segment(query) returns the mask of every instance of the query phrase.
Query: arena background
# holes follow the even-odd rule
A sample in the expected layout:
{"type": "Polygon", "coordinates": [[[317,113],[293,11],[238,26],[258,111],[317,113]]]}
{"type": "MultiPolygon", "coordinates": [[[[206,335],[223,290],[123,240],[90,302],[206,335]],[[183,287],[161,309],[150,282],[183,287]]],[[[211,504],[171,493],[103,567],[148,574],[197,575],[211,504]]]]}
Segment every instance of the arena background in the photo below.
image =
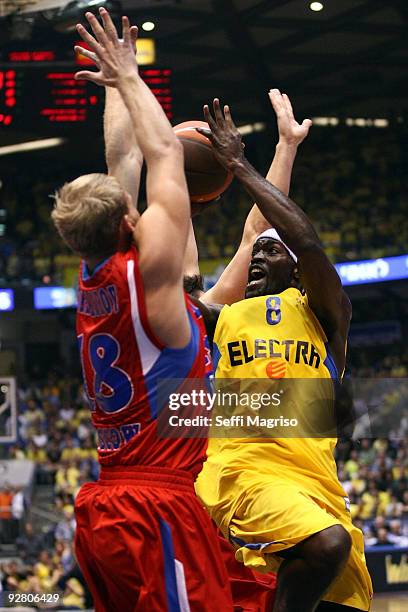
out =
{"type": "MultiPolygon", "coordinates": [[[[103,3],[117,14],[125,11],[135,24],[151,24],[141,31],[145,77],[164,106],[173,123],[201,116],[202,104],[217,96],[230,104],[235,119],[245,135],[247,155],[258,169],[265,171],[273,155],[277,135],[274,117],[266,93],[273,86],[290,95],[298,120],[310,116],[315,123],[296,160],[290,195],[309,213],[352,298],[354,311],[350,337],[347,376],[358,389],[360,381],[375,381],[377,404],[395,417],[376,433],[364,419],[372,401],[359,397],[357,407],[361,417],[355,439],[340,441],[337,451],[339,475],[350,498],[353,517],[365,533],[368,560],[376,592],[374,609],[396,612],[408,609],[408,518],[408,419],[407,400],[408,337],[407,110],[406,85],[408,6],[404,0],[322,0],[323,10],[311,11],[309,0],[229,0],[195,1],[127,0],[103,3]]],[[[83,482],[98,478],[95,443],[82,393],[74,327],[76,259],[64,247],[50,224],[51,194],[61,183],[83,173],[104,170],[102,131],[103,91],[90,84],[80,91],[70,81],[77,65],[71,47],[77,39],[71,28],[89,4],[77,2],[0,0],[0,556],[1,584],[4,592],[62,592],[65,609],[92,607],[75,566],[72,549],[74,496],[83,482]]],[[[238,245],[245,215],[251,203],[235,183],[221,201],[195,222],[206,285],[212,284],[238,245]]],[[[89,2],[91,10],[104,2],[89,2]]]]}

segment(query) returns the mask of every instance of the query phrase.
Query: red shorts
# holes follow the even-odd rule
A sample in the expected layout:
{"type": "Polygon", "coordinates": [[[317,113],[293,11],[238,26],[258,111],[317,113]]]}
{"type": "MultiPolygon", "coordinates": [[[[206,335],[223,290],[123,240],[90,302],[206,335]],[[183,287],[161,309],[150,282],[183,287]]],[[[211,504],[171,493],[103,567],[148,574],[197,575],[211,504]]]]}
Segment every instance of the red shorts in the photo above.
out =
{"type": "Polygon", "coordinates": [[[228,573],[230,585],[232,593],[234,608],[235,612],[268,612],[272,611],[276,593],[276,574],[271,573],[265,574],[253,571],[242,563],[236,560],[233,547],[219,531],[219,541],[223,559],[225,565],[228,573]]]}
{"type": "Polygon", "coordinates": [[[76,498],[76,516],[77,526],[75,542],[77,559],[94,599],[95,612],[188,612],[215,611],[230,612],[233,608],[227,573],[223,562],[217,535],[209,517],[195,496],[192,477],[184,471],[166,469],[129,467],[125,468],[103,468],[99,482],[84,484],[76,498]]]}

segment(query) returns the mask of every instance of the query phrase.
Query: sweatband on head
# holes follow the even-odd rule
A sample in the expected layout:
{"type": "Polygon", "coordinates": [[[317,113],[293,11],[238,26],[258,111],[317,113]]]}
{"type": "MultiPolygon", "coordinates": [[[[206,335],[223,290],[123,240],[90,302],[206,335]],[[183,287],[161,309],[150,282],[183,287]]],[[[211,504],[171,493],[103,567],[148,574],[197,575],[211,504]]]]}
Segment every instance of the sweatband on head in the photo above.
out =
{"type": "Polygon", "coordinates": [[[285,247],[289,254],[295,262],[296,264],[298,260],[297,257],[294,253],[286,244],[281,238],[275,228],[270,228],[259,235],[256,240],[257,241],[262,238],[270,238],[278,241],[285,247]]]}

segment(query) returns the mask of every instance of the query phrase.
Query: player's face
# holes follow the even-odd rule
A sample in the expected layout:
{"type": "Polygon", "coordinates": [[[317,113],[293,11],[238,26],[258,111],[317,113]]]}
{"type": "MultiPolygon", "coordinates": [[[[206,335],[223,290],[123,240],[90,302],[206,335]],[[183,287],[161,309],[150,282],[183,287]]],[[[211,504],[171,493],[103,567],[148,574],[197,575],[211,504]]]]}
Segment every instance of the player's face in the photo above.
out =
{"type": "Polygon", "coordinates": [[[266,237],[256,241],[254,245],[248,275],[248,282],[245,293],[245,297],[248,298],[279,293],[294,285],[294,276],[296,265],[294,261],[282,243],[271,238],[266,237]]]}

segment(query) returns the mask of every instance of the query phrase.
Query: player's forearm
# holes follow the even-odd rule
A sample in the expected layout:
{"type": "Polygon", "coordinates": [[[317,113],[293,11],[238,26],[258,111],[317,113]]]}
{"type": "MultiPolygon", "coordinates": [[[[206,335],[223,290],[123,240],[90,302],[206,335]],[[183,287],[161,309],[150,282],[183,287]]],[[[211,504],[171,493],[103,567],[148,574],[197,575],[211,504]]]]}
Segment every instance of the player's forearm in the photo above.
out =
{"type": "Polygon", "coordinates": [[[114,170],[122,158],[129,154],[133,150],[140,151],[135,136],[129,113],[119,92],[115,88],[109,87],[105,87],[104,135],[106,163],[110,173],[114,175],[114,170]]]}
{"type": "Polygon", "coordinates": [[[190,207],[184,168],[183,147],[174,132],[162,108],[149,88],[136,72],[119,81],[118,88],[129,113],[135,134],[147,166],[146,188],[148,208],[157,208],[167,236],[177,263],[172,269],[182,268],[182,265],[188,233],[188,225],[190,218],[190,207]]]}
{"type": "Polygon", "coordinates": [[[200,274],[199,265],[198,250],[192,221],[190,221],[189,232],[185,253],[183,271],[184,269],[184,276],[191,277],[196,276],[200,274]]]}
{"type": "Polygon", "coordinates": [[[297,152],[297,146],[284,143],[279,141],[276,147],[275,155],[270,168],[266,177],[267,180],[278,188],[283,194],[288,195],[289,194],[292,171],[297,152]]]}
{"type": "Polygon", "coordinates": [[[104,122],[105,150],[106,162],[109,174],[115,177],[126,191],[130,194],[134,204],[137,208],[140,182],[140,176],[143,163],[143,157],[137,142],[130,116],[119,92],[115,88],[106,87],[106,96],[104,122]]]}
{"type": "MultiPolygon", "coordinates": [[[[279,142],[276,147],[276,151],[272,163],[266,176],[266,180],[273,184],[285,195],[289,195],[291,177],[293,166],[297,151],[297,146],[279,142]]],[[[243,241],[253,242],[260,233],[271,227],[271,224],[264,216],[256,204],[252,208],[246,220],[243,235],[243,241]]]]}
{"type": "MultiPolygon", "coordinates": [[[[238,251],[217,282],[202,298],[207,303],[215,302],[231,304],[243,298],[248,276],[248,267],[251,259],[252,247],[258,235],[273,225],[273,210],[267,219],[256,203],[252,208],[246,220],[241,243],[238,251]]],[[[276,146],[276,152],[267,176],[266,180],[274,183],[283,193],[288,192],[293,164],[296,154],[297,147],[281,143],[276,146]]],[[[251,192],[255,201],[259,201],[251,192]]]]}
{"type": "Polygon", "coordinates": [[[247,191],[254,199],[268,222],[275,227],[283,241],[298,256],[298,265],[301,283],[308,295],[309,305],[321,323],[330,342],[341,329],[345,315],[342,301],[343,291],[339,276],[325,254],[317,234],[307,216],[291,199],[262,177],[244,157],[235,163],[232,168],[235,175],[247,191]]]}
{"type": "MultiPolygon", "coordinates": [[[[251,259],[252,247],[258,235],[273,225],[273,210],[267,219],[258,206],[254,204],[246,220],[241,243],[238,251],[217,282],[205,295],[202,299],[208,303],[214,302],[231,304],[243,298],[248,276],[248,267],[251,259]]],[[[265,180],[275,183],[282,192],[288,192],[293,164],[296,154],[296,147],[278,143],[275,156],[265,180]]],[[[257,197],[253,199],[258,202],[257,197]]]]}
{"type": "Polygon", "coordinates": [[[179,148],[179,143],[163,110],[153,94],[137,73],[121,80],[118,85],[119,91],[128,110],[135,135],[143,156],[146,161],[147,167],[154,160],[167,154],[171,154],[172,148],[179,148]]]}
{"type": "Polygon", "coordinates": [[[298,255],[303,251],[313,246],[320,246],[320,241],[311,223],[305,213],[288,197],[268,181],[263,178],[245,158],[236,163],[232,169],[235,175],[252,198],[256,201],[260,211],[270,226],[274,226],[286,244],[298,255]]]}

